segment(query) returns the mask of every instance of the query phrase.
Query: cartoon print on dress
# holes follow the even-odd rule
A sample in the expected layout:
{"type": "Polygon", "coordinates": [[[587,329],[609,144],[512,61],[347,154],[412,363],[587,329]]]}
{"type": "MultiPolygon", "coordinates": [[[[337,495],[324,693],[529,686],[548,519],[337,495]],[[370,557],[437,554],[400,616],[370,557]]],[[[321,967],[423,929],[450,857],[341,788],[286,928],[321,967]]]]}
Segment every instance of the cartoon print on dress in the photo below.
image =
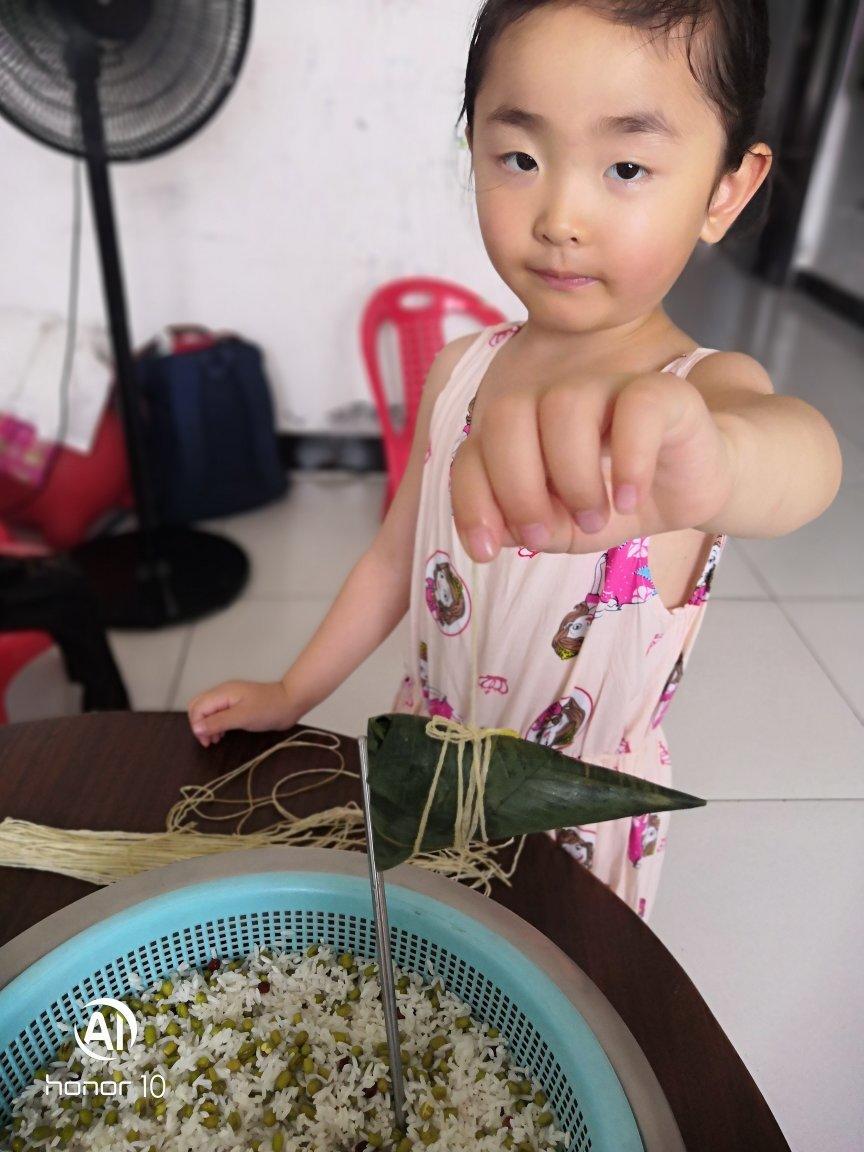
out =
{"type": "Polygon", "coordinates": [[[653,648],[657,643],[663,637],[664,633],[660,632],[655,633],[645,653],[646,657],[650,653],[653,648]]]}
{"type": "Polygon", "coordinates": [[[476,392],[469,403],[466,414],[464,426],[455,443],[451,453],[450,463],[448,471],[448,494],[452,488],[452,470],[457,452],[464,441],[469,436],[474,405],[476,400],[476,392]]]}
{"type": "Polygon", "coordinates": [[[593,828],[580,826],[557,829],[554,834],[554,840],[559,845],[578,862],[588,869],[592,868],[597,831],[593,828]]]}
{"type": "Polygon", "coordinates": [[[679,656],[661,694],[660,699],[652,715],[650,726],[652,730],[660,724],[669,708],[672,699],[683,676],[684,667],[683,662],[683,651],[679,656]]]}
{"type": "Polygon", "coordinates": [[[564,617],[551,643],[556,655],[563,660],[573,659],[581,649],[591,623],[594,617],[594,611],[584,602],[579,604],[564,617]]]}
{"type": "Polygon", "coordinates": [[[470,433],[473,411],[476,402],[477,394],[475,393],[472,397],[468,405],[465,420],[465,424],[462,431],[463,436],[467,437],[470,433]]]}
{"type": "Polygon", "coordinates": [[[495,692],[505,696],[509,691],[509,683],[507,678],[498,676],[488,675],[478,676],[478,685],[486,695],[495,692]]]}
{"type": "Polygon", "coordinates": [[[593,708],[593,702],[589,694],[581,689],[575,688],[570,696],[561,698],[541,712],[527,732],[525,739],[542,745],[560,749],[571,744],[584,723],[589,717],[593,708]]]}
{"type": "Polygon", "coordinates": [[[660,764],[667,767],[671,765],[671,758],[669,750],[663,740],[658,738],[658,751],[660,764]]]}
{"type": "Polygon", "coordinates": [[[647,565],[649,537],[631,539],[600,555],[596,565],[593,585],[585,600],[596,616],[604,612],[622,610],[625,606],[641,604],[657,594],[650,577],[650,570],[647,565]]]}
{"type": "MultiPolygon", "coordinates": [[[[520,330],[522,324],[514,324],[508,328],[493,334],[488,341],[488,346],[494,348],[508,339],[514,334],[520,330]]],[[[454,450],[453,455],[463,439],[469,435],[470,431],[473,411],[477,395],[476,391],[468,406],[465,421],[460,438],[454,450]]]]}
{"type": "Polygon", "coordinates": [[[470,595],[464,583],[453,568],[449,554],[443,551],[437,551],[427,560],[425,575],[425,592],[427,607],[441,630],[446,636],[456,636],[466,628],[471,616],[471,606],[470,595]]]}
{"type": "Polygon", "coordinates": [[[446,697],[429,684],[428,646],[424,640],[419,643],[419,657],[418,661],[421,692],[425,703],[427,712],[430,717],[441,716],[461,722],[461,718],[455,712],[446,697]]]}
{"type": "Polygon", "coordinates": [[[630,754],[632,750],[630,743],[626,738],[622,737],[622,738],[616,751],[619,754],[630,754]]]}
{"type": "MultiPolygon", "coordinates": [[[[451,490],[452,468],[456,453],[464,440],[470,433],[473,411],[477,395],[476,390],[468,405],[464,425],[451,452],[451,457],[448,475],[448,492],[451,490]]],[[[522,325],[518,323],[497,333],[493,333],[488,342],[488,346],[493,348],[502,343],[515,333],[519,331],[522,325]]]]}
{"type": "Polygon", "coordinates": [[[692,595],[686,603],[698,606],[706,602],[710,596],[711,587],[723,544],[723,536],[718,536],[715,540],[710,551],[703,574],[692,595]]]}
{"type": "Polygon", "coordinates": [[[628,857],[633,867],[638,867],[639,863],[643,857],[655,854],[658,846],[660,827],[660,816],[656,813],[650,813],[631,818],[628,846],[628,857]]]}
{"type": "Polygon", "coordinates": [[[414,697],[414,682],[411,676],[407,675],[403,677],[396,699],[393,710],[397,712],[405,710],[413,712],[415,702],[414,697]]]}
{"type": "Polygon", "coordinates": [[[532,559],[540,553],[533,551],[523,546],[520,546],[517,551],[517,556],[524,559],[532,559]]]}

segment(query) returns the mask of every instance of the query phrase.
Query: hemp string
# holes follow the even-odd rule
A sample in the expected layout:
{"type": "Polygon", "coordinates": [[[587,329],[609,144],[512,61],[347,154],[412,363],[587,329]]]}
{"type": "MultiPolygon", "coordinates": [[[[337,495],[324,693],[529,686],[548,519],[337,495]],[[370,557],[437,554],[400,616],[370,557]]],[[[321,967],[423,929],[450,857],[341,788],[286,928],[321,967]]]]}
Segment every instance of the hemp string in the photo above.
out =
{"type": "MultiPolygon", "coordinates": [[[[181,799],[168,811],[165,832],[149,833],[57,829],[11,818],[0,821],[0,866],[39,869],[68,875],[99,885],[175,861],[232,850],[281,845],[358,849],[366,847],[362,810],[353,802],[298,818],[284,804],[288,799],[325,785],[342,776],[357,778],[346,766],[338,735],[310,728],[299,732],[207,784],[181,786],[181,799]],[[336,767],[316,767],[282,775],[267,795],[254,795],[255,769],[276,752],[305,746],[336,756],[336,767]],[[268,806],[275,809],[280,819],[258,831],[243,833],[242,829],[254,812],[268,806]],[[237,821],[232,833],[199,832],[196,818],[214,822],[237,821]],[[236,779],[245,779],[245,798],[235,799],[220,794],[236,779]],[[283,783],[309,777],[314,779],[283,792],[283,783]],[[222,815],[202,810],[203,806],[228,808],[222,815]]],[[[426,726],[426,735],[443,743],[416,835],[412,864],[455,878],[489,895],[493,878],[509,885],[520,858],[525,838],[519,838],[510,867],[503,867],[496,855],[517,841],[514,837],[498,845],[488,845],[485,817],[485,789],[491,758],[493,736],[519,737],[517,732],[506,728],[481,728],[476,725],[476,691],[478,682],[479,588],[476,562],[472,560],[473,613],[471,643],[470,719],[468,725],[439,715],[431,718],[426,726]],[[422,843],[450,745],[456,745],[457,763],[456,808],[452,848],[423,853],[422,843]],[[464,763],[465,746],[471,747],[471,760],[466,783],[464,763]]]]}
{"type": "MultiPolygon", "coordinates": [[[[478,681],[478,648],[480,596],[476,561],[471,559],[471,585],[473,592],[473,605],[471,627],[471,674],[469,699],[470,719],[467,725],[451,718],[438,715],[430,719],[425,728],[426,735],[443,743],[413,846],[414,855],[420,853],[449,746],[456,745],[457,766],[456,810],[453,835],[453,847],[456,852],[465,854],[478,832],[482,841],[487,842],[485,815],[485,787],[491,760],[492,738],[499,735],[518,738],[518,733],[508,728],[481,728],[476,724],[476,692],[478,681]],[[471,763],[466,786],[463,763],[466,744],[471,746],[471,763]]],[[[525,842],[521,836],[512,868],[514,871],[525,842]]]]}
{"type": "MultiPolygon", "coordinates": [[[[285,805],[290,798],[325,785],[342,776],[355,779],[358,774],[347,768],[337,734],[304,728],[238,767],[205,784],[182,786],[180,799],[167,813],[165,833],[59,829],[11,818],[0,821],[0,867],[18,867],[64,874],[98,885],[181,860],[227,851],[282,845],[362,850],[366,845],[362,810],[353,802],[298,818],[285,805]],[[257,767],[276,752],[302,747],[315,748],[336,758],[337,764],[283,774],[267,794],[255,796],[254,778],[257,767]],[[252,814],[268,806],[274,808],[281,819],[255,832],[241,832],[252,814]],[[237,821],[235,831],[223,833],[198,831],[198,821],[237,821]],[[227,787],[237,779],[245,779],[245,797],[234,798],[223,795],[227,787]],[[286,780],[296,785],[283,791],[286,780]]],[[[422,853],[411,861],[416,866],[455,878],[488,894],[495,879],[508,885],[518,862],[519,851],[508,868],[496,856],[514,842],[510,840],[496,846],[475,842],[468,851],[453,849],[422,853]]]]}

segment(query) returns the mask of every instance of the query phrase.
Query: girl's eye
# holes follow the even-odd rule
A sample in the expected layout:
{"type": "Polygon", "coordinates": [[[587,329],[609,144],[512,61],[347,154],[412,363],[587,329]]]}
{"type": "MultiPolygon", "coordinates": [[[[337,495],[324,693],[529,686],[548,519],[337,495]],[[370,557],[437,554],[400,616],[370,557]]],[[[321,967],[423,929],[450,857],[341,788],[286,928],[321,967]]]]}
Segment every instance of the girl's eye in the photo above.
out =
{"type": "Polygon", "coordinates": [[[619,162],[610,166],[606,173],[615,181],[631,183],[639,182],[644,176],[648,175],[648,171],[641,165],[634,162],[619,162]]]}
{"type": "Polygon", "coordinates": [[[527,154],[523,152],[509,152],[500,157],[500,160],[509,171],[514,171],[527,172],[531,168],[522,166],[522,161],[527,161],[529,165],[533,165],[536,167],[535,161],[527,154]],[[517,170],[511,167],[506,162],[513,157],[517,158],[516,162],[518,166],[517,170]]]}

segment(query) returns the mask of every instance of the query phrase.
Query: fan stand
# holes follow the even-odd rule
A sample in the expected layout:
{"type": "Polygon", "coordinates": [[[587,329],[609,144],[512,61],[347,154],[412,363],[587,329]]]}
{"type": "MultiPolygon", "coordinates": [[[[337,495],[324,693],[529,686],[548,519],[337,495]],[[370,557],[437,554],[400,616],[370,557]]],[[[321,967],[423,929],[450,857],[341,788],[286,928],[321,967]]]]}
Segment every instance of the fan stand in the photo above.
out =
{"type": "Polygon", "coordinates": [[[100,258],[130,474],[139,525],[139,530],[101,538],[81,545],[72,551],[97,598],[105,626],[132,629],[153,629],[199,618],[233,602],[248,580],[249,564],[245,551],[226,538],[185,527],[159,525],[152,480],[146,455],[135,363],[131,352],[121,263],[117,239],[97,82],[99,73],[98,42],[71,22],[66,63],[75,85],[100,258]]]}

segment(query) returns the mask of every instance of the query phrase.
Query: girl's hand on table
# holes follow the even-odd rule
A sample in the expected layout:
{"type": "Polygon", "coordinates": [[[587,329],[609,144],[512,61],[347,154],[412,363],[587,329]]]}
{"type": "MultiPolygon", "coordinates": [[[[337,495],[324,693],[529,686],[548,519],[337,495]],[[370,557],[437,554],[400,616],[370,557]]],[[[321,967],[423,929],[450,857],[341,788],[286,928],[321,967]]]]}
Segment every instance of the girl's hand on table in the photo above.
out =
{"type": "Polygon", "coordinates": [[[671,373],[655,373],[588,381],[569,378],[512,390],[490,402],[455,455],[451,480],[454,521],[467,551],[476,561],[491,561],[502,546],[523,546],[531,551],[583,553],[600,551],[634,537],[699,526],[719,513],[731,497],[735,478],[733,449],[696,385],[671,373]],[[612,477],[613,507],[604,470],[604,456],[612,477]]]}
{"type": "Polygon", "coordinates": [[[253,731],[284,730],[295,724],[300,716],[300,710],[291,700],[282,682],[256,682],[236,680],[223,683],[197,696],[189,703],[187,711],[192,731],[203,747],[218,742],[227,731],[238,729],[253,731]]]}

